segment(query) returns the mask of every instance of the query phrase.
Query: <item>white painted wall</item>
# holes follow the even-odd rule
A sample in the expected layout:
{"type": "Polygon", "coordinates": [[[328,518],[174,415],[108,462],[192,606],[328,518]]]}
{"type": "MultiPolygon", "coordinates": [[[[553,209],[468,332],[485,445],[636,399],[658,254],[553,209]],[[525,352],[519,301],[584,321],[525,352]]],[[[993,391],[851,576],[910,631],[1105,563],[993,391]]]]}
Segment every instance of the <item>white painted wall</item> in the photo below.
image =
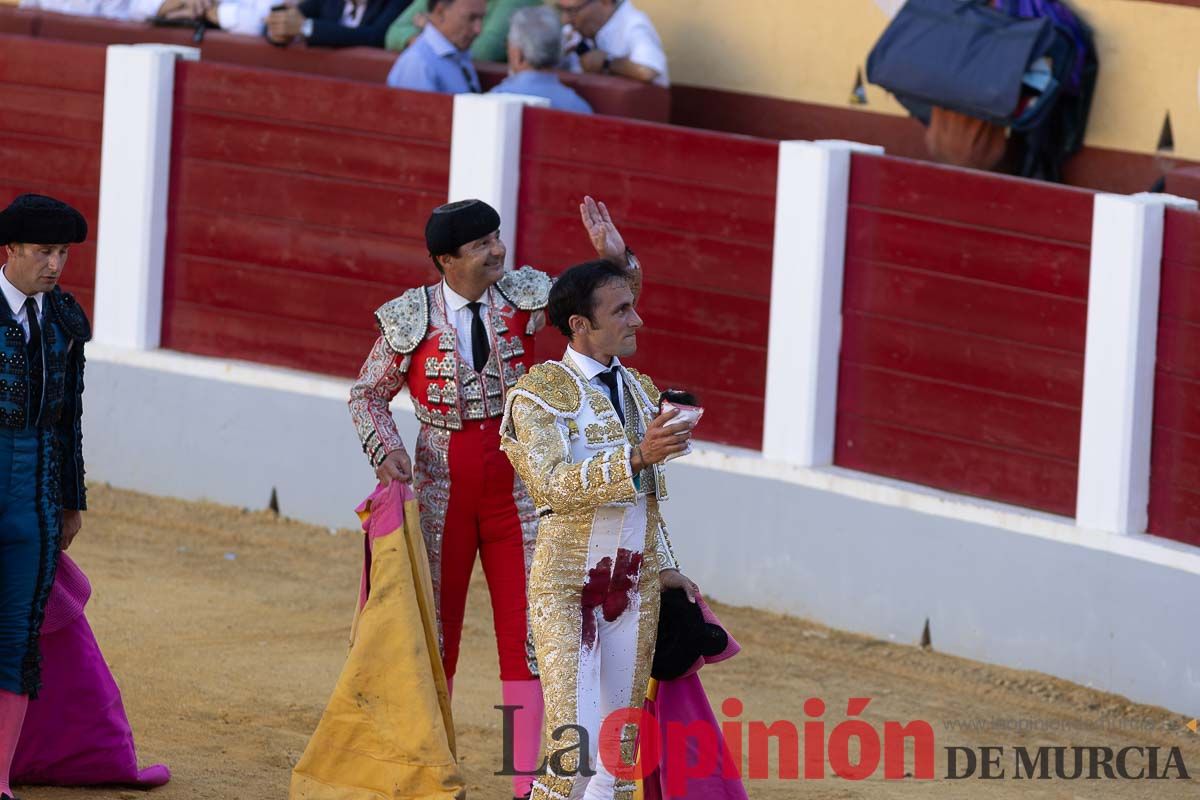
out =
{"type": "Polygon", "coordinates": [[[148,349],[157,347],[161,338],[162,298],[175,66],[177,59],[199,60],[199,49],[156,44],[111,45],[107,48],[94,306],[96,341],[118,346],[148,349]]]}
{"type": "MultiPolygon", "coordinates": [[[[1163,609],[1191,607],[1200,590],[1200,550],[1147,536],[1118,536],[1076,528],[1068,519],[965,498],[840,470],[798,468],[742,450],[708,446],[670,468],[671,498],[665,510],[681,566],[716,599],[802,616],[827,625],[913,645],[929,618],[934,649],[983,661],[1042,671],[1191,715],[1200,715],[1200,638],[1180,634],[1163,609]]],[[[84,440],[89,479],[141,491],[262,509],[276,487],[283,515],[327,526],[355,527],[354,506],[373,489],[373,476],[361,451],[345,405],[350,382],[163,351],[148,353],[89,347],[84,440]]],[[[402,434],[410,443],[417,427],[411,410],[396,413],[402,434]]]]}
{"type": "Polygon", "coordinates": [[[779,153],[764,421],[764,452],[767,457],[802,466],[824,466],[834,463],[837,395],[851,157],[854,152],[882,154],[884,148],[851,142],[830,140],[817,142],[781,141],[779,153]]]}
{"type": "Polygon", "coordinates": [[[493,206],[501,217],[501,239],[507,245],[506,268],[514,268],[523,113],[526,106],[549,107],[549,100],[545,98],[508,94],[462,94],[454,96],[454,104],[448,201],[453,202],[468,199],[479,199],[493,206]]]}
{"type": "Polygon", "coordinates": [[[1090,268],[1076,518],[1081,526],[1117,533],[1143,533],[1147,530],[1155,370],[1163,245],[1164,209],[1169,206],[1195,210],[1197,202],[1168,195],[1147,193],[1130,196],[1100,194],[1095,197],[1090,268]]]}

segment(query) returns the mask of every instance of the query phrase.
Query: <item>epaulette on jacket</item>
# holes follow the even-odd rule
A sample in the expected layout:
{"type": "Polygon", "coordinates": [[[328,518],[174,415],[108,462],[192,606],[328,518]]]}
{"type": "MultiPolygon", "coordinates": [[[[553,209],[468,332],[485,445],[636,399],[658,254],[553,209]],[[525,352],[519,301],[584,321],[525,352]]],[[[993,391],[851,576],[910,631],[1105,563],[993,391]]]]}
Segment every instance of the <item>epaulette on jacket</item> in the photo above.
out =
{"type": "Polygon", "coordinates": [[[513,390],[513,394],[528,396],[551,410],[572,418],[577,416],[582,406],[583,394],[579,379],[570,369],[558,362],[546,362],[532,366],[528,373],[519,379],[513,390]]]}
{"type": "Polygon", "coordinates": [[[497,282],[496,287],[506,299],[522,311],[537,311],[545,308],[548,303],[550,289],[553,282],[549,275],[529,266],[524,266],[519,269],[508,272],[497,282]]]}
{"type": "Polygon", "coordinates": [[[72,294],[63,291],[57,287],[47,295],[52,309],[68,335],[73,339],[86,342],[90,340],[92,335],[90,323],[85,313],[72,294]]]}
{"type": "Polygon", "coordinates": [[[411,354],[424,339],[427,333],[430,320],[428,294],[426,286],[411,289],[380,307],[375,313],[381,332],[391,349],[401,355],[411,354]]]}

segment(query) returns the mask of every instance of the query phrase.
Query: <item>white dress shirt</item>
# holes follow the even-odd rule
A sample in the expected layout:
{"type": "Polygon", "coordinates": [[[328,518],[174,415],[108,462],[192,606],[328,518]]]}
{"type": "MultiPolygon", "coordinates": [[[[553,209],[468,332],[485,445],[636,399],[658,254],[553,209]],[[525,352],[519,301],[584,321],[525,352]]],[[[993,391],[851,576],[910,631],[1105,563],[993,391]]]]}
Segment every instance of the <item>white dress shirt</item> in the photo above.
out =
{"type": "MultiPolygon", "coordinates": [[[[471,301],[455,292],[444,279],[442,287],[446,308],[448,322],[452,325],[456,335],[457,352],[465,364],[473,366],[474,362],[472,337],[473,313],[467,306],[471,301]]],[[[488,335],[490,345],[493,338],[489,310],[489,292],[485,292],[478,300],[481,304],[480,315],[484,322],[488,335]]]]}
{"type": "MultiPolygon", "coordinates": [[[[28,316],[25,309],[25,303],[28,297],[11,283],[6,276],[6,263],[0,270],[0,288],[15,320],[20,324],[24,332],[26,342],[29,342],[30,332],[28,316]]],[[[37,310],[39,322],[44,318],[44,312],[43,305],[44,293],[37,293],[33,296],[37,310]]]]}
{"type": "MultiPolygon", "coordinates": [[[[277,0],[219,0],[217,7],[218,24],[221,29],[228,32],[253,36],[263,36],[266,17],[277,0]]],[[[132,21],[142,21],[156,17],[164,0],[128,0],[128,19],[132,21]]]]}
{"type": "Polygon", "coordinates": [[[25,9],[36,9],[49,12],[79,16],[124,20],[128,19],[130,14],[130,0],[20,0],[19,7],[25,9]]]}
{"type": "MultiPolygon", "coordinates": [[[[622,0],[610,18],[595,36],[595,45],[613,60],[626,58],[635,63],[656,70],[658,74],[652,83],[664,87],[670,87],[667,57],[658,33],[649,17],[634,6],[632,0],[622,0]]],[[[577,73],[582,71],[579,56],[572,51],[567,59],[569,68],[577,73]]],[[[572,47],[578,42],[580,35],[569,28],[567,46],[572,47]]]]}
{"type": "MultiPolygon", "coordinates": [[[[606,397],[610,396],[608,387],[598,376],[612,368],[620,366],[620,360],[614,356],[610,365],[606,366],[588,356],[581,354],[568,345],[567,354],[580,369],[591,385],[599,389],[606,397]]],[[[616,373],[617,377],[617,388],[621,415],[625,416],[625,396],[622,373],[618,370],[616,373]]]]}

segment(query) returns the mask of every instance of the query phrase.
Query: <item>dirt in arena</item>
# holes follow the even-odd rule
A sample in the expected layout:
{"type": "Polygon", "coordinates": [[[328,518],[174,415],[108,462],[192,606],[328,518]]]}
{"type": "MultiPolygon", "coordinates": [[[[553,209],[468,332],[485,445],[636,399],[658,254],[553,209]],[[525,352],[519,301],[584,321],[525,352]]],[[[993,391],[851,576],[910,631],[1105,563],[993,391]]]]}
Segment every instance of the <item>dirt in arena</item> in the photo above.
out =
{"type": "MultiPolygon", "coordinates": [[[[72,551],[96,587],[88,615],[122,689],[144,763],[166,762],[175,774],[171,783],[157,790],[24,788],[24,800],[135,800],[281,800],[287,796],[290,769],[304,749],[342,665],[360,569],[361,538],[349,529],[337,532],[223,506],[185,503],[95,486],[83,531],[72,551]]],[[[804,722],[804,699],[820,696],[829,704],[830,728],[843,718],[847,697],[873,698],[863,717],[879,731],[886,721],[928,720],[936,733],[936,781],[884,781],[882,767],[867,781],[758,779],[748,784],[753,800],[872,798],[1042,798],[1049,800],[1108,798],[1196,798],[1200,787],[1193,780],[1013,780],[1014,748],[1046,746],[1160,747],[1160,772],[1172,747],[1178,747],[1189,772],[1200,773],[1200,738],[1181,716],[1038,674],[997,668],[940,654],[934,651],[870,640],[799,620],[743,608],[714,606],[745,649],[741,656],[702,673],[715,703],[733,695],[745,701],[744,720],[804,722]],[[1004,746],[1005,779],[946,781],[946,746],[1004,746]]],[[[454,706],[463,767],[473,798],[511,798],[509,780],[497,776],[501,725],[494,645],[484,587],[477,572],[469,607],[454,706]]],[[[772,774],[780,763],[772,751],[772,774]]]]}

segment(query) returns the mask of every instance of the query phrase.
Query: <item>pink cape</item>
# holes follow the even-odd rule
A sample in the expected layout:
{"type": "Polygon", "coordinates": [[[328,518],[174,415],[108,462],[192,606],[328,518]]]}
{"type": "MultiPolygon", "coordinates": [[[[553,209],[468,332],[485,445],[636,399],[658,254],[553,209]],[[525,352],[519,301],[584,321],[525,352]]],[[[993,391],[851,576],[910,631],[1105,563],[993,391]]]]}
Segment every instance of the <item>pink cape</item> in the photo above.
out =
{"type": "MultiPolygon", "coordinates": [[[[710,775],[686,778],[686,790],[680,794],[670,792],[668,777],[668,757],[666,751],[661,754],[660,767],[643,781],[643,800],[674,800],[678,798],[702,798],[706,800],[749,800],[740,777],[724,777],[722,767],[730,757],[723,740],[721,730],[697,673],[706,664],[716,663],[731,658],[740,652],[740,646],[730,634],[727,648],[715,657],[701,657],[683,677],[674,680],[658,682],[656,698],[645,702],[644,710],[657,719],[662,747],[672,746],[668,737],[668,725],[687,725],[705,721],[711,726],[714,740],[718,743],[717,765],[710,775]]],[[[704,601],[699,599],[701,610],[706,622],[725,628],[704,601]]],[[[690,737],[687,741],[687,764],[698,764],[697,743],[690,737]]],[[[737,766],[730,772],[736,773],[737,766]]]]}
{"type": "Polygon", "coordinates": [[[30,702],[13,762],[12,775],[13,783],[71,786],[111,784],[153,787],[169,782],[170,770],[161,764],[139,770],[132,732],[122,704],[121,694],[109,670],[83,611],[92,590],[85,574],[65,553],[61,553],[40,637],[43,688],[37,699],[30,702]]]}

